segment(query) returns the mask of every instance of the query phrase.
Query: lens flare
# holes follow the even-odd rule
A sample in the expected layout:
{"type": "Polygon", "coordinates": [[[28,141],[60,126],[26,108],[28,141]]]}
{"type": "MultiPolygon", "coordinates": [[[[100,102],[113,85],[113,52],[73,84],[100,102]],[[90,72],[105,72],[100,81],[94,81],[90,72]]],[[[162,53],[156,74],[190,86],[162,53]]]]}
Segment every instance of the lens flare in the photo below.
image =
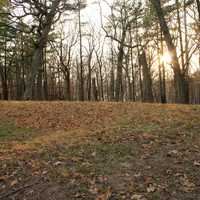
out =
{"type": "Polygon", "coordinates": [[[162,56],[161,54],[161,61],[169,64],[172,62],[172,58],[169,52],[165,52],[162,56]]]}

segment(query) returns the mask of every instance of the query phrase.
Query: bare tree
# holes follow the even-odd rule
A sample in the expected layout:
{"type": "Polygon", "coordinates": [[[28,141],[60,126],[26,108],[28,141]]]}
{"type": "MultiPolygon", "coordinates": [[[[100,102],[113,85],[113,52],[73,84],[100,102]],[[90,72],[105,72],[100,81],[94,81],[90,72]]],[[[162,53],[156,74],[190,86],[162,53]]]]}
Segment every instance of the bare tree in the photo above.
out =
{"type": "Polygon", "coordinates": [[[168,26],[164,17],[164,14],[161,5],[160,0],[151,0],[152,5],[153,5],[156,12],[157,16],[159,20],[160,26],[163,33],[166,44],[170,53],[171,53],[172,59],[172,63],[174,74],[175,91],[176,95],[176,103],[189,103],[189,88],[187,74],[185,70],[181,70],[180,63],[179,65],[179,60],[177,54],[176,48],[173,42],[168,26]]]}

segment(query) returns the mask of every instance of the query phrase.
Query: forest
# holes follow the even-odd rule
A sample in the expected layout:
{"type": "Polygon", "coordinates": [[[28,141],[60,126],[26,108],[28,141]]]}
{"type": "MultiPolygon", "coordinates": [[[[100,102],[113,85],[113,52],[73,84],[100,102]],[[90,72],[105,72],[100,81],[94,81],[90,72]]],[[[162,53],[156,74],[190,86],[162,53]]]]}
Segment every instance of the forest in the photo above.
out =
{"type": "Polygon", "coordinates": [[[0,200],[200,200],[200,61],[200,0],[0,0],[0,200]]]}
{"type": "Polygon", "coordinates": [[[200,100],[200,61],[199,36],[200,4],[199,0],[142,0],[85,1],[79,0],[69,1],[57,0],[53,1],[41,0],[1,0],[0,11],[0,40],[1,44],[0,71],[0,99],[5,100],[66,100],[71,101],[75,100],[84,101],[135,101],[169,103],[198,104],[200,100]]]}

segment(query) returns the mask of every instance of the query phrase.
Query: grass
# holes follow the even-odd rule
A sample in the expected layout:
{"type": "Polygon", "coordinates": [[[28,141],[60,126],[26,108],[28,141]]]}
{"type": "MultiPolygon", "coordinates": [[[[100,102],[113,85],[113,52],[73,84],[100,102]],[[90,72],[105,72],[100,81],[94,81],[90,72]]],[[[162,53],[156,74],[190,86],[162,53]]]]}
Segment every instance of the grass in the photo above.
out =
{"type": "Polygon", "coordinates": [[[130,199],[141,200],[189,199],[195,200],[200,198],[199,186],[200,166],[200,139],[199,135],[200,125],[200,106],[169,105],[118,103],[100,103],[96,104],[85,103],[81,104],[67,103],[23,103],[11,104],[7,107],[4,122],[0,121],[0,143],[4,144],[0,150],[0,195],[28,184],[32,184],[36,180],[40,180],[39,186],[34,186],[16,194],[9,198],[28,199],[32,198],[65,200],[66,198],[72,200],[78,199],[97,200],[100,196],[104,195],[104,200],[109,200],[105,197],[108,193],[112,200],[130,199]]]}
{"type": "Polygon", "coordinates": [[[131,156],[132,156],[137,152],[132,153],[132,145],[130,144],[109,144],[95,143],[97,144],[85,145],[79,147],[75,147],[72,149],[68,149],[67,153],[69,158],[74,158],[72,157],[79,158],[85,158],[83,159],[79,159],[81,160],[74,163],[73,164],[73,168],[74,166],[78,172],[86,174],[90,172],[91,172],[99,174],[111,174],[117,170],[121,166],[119,165],[128,162],[131,156]],[[80,152],[80,148],[82,149],[80,152]]]}
{"type": "Polygon", "coordinates": [[[18,140],[23,140],[29,137],[33,131],[33,130],[29,128],[21,127],[16,126],[14,122],[7,122],[3,121],[5,122],[0,122],[0,141],[2,140],[6,140],[10,139],[20,141],[18,140]]]}

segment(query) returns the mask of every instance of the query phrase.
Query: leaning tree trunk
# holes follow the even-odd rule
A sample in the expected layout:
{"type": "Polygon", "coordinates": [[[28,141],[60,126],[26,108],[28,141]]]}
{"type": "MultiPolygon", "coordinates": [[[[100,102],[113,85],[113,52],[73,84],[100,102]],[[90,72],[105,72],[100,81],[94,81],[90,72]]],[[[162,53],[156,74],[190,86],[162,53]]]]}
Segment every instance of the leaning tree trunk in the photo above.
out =
{"type": "Polygon", "coordinates": [[[158,61],[159,79],[160,95],[160,102],[164,104],[165,103],[167,103],[166,95],[166,91],[165,76],[165,66],[163,60],[161,60],[160,55],[163,55],[163,42],[162,31],[161,33],[159,29],[158,28],[157,37],[158,47],[157,51],[158,61]]]}
{"type": "Polygon", "coordinates": [[[152,5],[153,5],[156,12],[157,16],[158,17],[160,26],[164,36],[164,39],[166,43],[168,50],[170,53],[172,57],[172,63],[174,74],[175,95],[176,100],[175,98],[176,103],[189,103],[189,86],[187,77],[185,72],[181,72],[183,71],[181,70],[178,58],[175,45],[174,44],[165,19],[164,16],[160,1],[161,0],[151,0],[152,5]]]}
{"type": "Polygon", "coordinates": [[[196,0],[197,8],[198,14],[199,24],[200,22],[200,1],[198,0],[196,0]]]}

